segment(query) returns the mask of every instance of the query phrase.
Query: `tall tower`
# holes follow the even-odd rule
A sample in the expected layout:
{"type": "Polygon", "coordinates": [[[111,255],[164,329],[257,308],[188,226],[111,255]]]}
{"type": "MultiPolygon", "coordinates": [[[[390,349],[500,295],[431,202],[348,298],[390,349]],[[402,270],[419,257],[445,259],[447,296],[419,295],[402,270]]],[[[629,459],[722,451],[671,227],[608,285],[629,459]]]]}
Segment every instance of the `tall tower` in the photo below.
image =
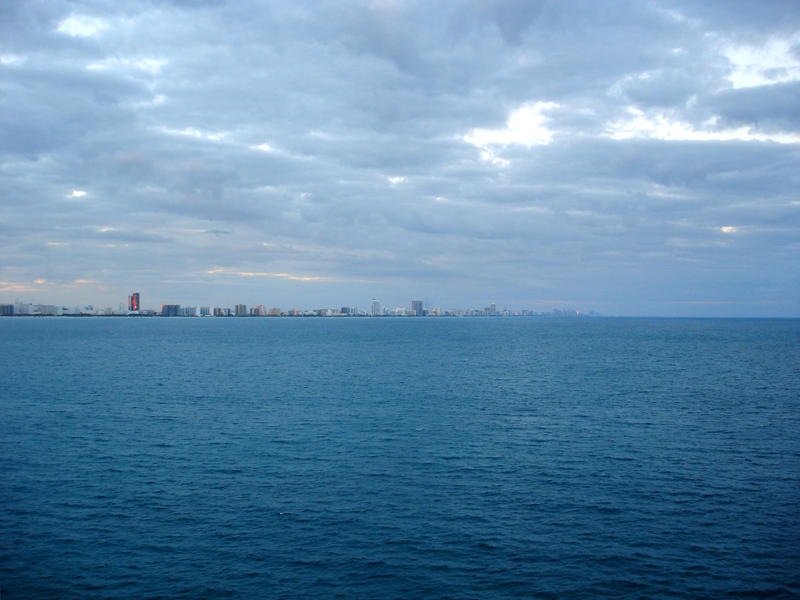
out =
{"type": "Polygon", "coordinates": [[[140,295],[137,291],[128,296],[128,310],[132,312],[138,312],[140,309],[140,295]]]}
{"type": "Polygon", "coordinates": [[[377,299],[372,299],[371,302],[371,315],[374,316],[378,316],[381,314],[380,301],[377,299]]]}
{"type": "Polygon", "coordinates": [[[412,310],[415,314],[417,316],[423,316],[423,301],[421,300],[412,300],[412,310]]]}

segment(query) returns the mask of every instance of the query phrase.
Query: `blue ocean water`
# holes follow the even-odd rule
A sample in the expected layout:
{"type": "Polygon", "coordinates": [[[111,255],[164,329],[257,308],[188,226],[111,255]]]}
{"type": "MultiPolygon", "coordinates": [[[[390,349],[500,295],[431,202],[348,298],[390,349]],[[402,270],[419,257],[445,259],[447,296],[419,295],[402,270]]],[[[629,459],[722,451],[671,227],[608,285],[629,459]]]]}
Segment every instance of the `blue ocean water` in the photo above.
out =
{"type": "Polygon", "coordinates": [[[787,598],[800,596],[800,320],[544,319],[222,319],[0,318],[0,593],[3,598],[567,598],[787,598]]]}

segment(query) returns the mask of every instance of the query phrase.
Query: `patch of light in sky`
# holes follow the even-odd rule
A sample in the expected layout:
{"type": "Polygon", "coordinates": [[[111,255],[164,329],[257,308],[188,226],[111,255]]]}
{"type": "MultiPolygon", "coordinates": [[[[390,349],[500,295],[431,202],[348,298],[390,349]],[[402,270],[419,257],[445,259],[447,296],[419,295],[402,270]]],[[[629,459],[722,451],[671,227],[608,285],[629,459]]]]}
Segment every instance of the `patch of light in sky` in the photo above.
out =
{"type": "Polygon", "coordinates": [[[225,274],[248,278],[269,278],[286,279],[296,281],[318,281],[327,280],[327,277],[317,276],[306,276],[280,272],[263,272],[241,271],[235,268],[223,267],[213,267],[205,272],[209,275],[225,274]]]}
{"type": "Polygon", "coordinates": [[[0,64],[9,66],[18,65],[26,61],[26,57],[20,55],[14,54],[4,54],[0,56],[0,64]]]}
{"type": "Polygon", "coordinates": [[[81,37],[87,37],[95,34],[108,28],[108,24],[104,19],[96,17],[73,15],[60,22],[57,30],[62,33],[72,36],[81,37]]]}
{"type": "Polygon", "coordinates": [[[511,163],[507,160],[496,156],[491,146],[507,146],[513,144],[523,145],[529,147],[536,145],[545,145],[551,142],[554,133],[545,125],[548,119],[545,113],[559,106],[556,102],[539,102],[532,104],[525,104],[510,115],[505,128],[501,129],[474,129],[468,134],[464,136],[463,140],[481,149],[481,157],[499,166],[506,166],[511,163]]]}
{"type": "Polygon", "coordinates": [[[238,275],[244,277],[264,277],[286,279],[297,281],[317,281],[326,279],[327,278],[316,276],[303,276],[286,273],[258,272],[239,272],[238,275]]]}
{"type": "Polygon", "coordinates": [[[167,65],[167,60],[158,58],[144,58],[134,59],[113,57],[107,58],[101,61],[90,63],[86,68],[90,70],[109,70],[136,69],[153,74],[157,74],[166,63],[167,65]]]}
{"type": "Polygon", "coordinates": [[[733,66],[729,78],[734,88],[746,88],[783,82],[800,80],[800,61],[792,53],[792,48],[795,44],[800,43],[800,35],[796,35],[791,38],[771,38],[762,46],[731,45],[722,52],[733,66]]]}
{"type": "Polygon", "coordinates": [[[500,145],[519,144],[529,146],[547,144],[551,141],[553,134],[545,125],[547,118],[544,113],[558,106],[558,104],[551,102],[537,102],[532,105],[525,105],[511,114],[504,129],[482,129],[476,128],[462,139],[480,148],[484,148],[490,145],[500,145]]]}
{"type": "Polygon", "coordinates": [[[621,140],[635,138],[648,138],[672,141],[744,141],[775,142],[785,144],[800,143],[800,134],[780,132],[772,133],[761,132],[749,126],[724,129],[710,129],[716,122],[715,118],[703,124],[707,127],[698,129],[693,124],[672,118],[663,111],[652,111],[646,112],[634,107],[628,107],[629,118],[609,123],[605,129],[609,138],[621,140]]]}
{"type": "Polygon", "coordinates": [[[183,129],[175,129],[164,127],[160,127],[156,129],[169,135],[178,135],[213,141],[220,141],[227,136],[227,132],[210,133],[191,127],[187,127],[183,129]]]}

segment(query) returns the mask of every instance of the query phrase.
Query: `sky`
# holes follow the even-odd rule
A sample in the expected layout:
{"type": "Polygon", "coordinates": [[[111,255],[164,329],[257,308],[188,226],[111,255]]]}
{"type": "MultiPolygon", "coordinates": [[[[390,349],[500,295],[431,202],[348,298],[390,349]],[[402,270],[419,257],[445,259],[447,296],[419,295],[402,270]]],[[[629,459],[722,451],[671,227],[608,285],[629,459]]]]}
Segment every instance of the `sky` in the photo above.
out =
{"type": "Polygon", "coordinates": [[[617,315],[800,317],[800,2],[556,1],[518,0],[254,2],[188,1],[159,2],[3,0],[0,4],[0,302],[118,305],[133,291],[141,292],[143,306],[261,304],[285,309],[369,305],[371,297],[392,308],[423,298],[426,306],[571,309],[617,315]]]}

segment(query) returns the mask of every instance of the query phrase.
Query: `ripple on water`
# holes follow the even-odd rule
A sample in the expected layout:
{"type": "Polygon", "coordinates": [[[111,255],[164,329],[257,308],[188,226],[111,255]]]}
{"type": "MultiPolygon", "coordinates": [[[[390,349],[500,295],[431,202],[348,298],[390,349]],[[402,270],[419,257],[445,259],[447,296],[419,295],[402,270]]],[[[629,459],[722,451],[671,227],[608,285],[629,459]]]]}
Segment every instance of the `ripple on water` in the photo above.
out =
{"type": "Polygon", "coordinates": [[[0,422],[0,574],[3,598],[212,597],[350,598],[797,597],[800,592],[800,480],[800,321],[452,319],[248,320],[0,319],[3,418],[0,422]],[[38,368],[54,355],[61,357],[58,370],[38,368]]]}

